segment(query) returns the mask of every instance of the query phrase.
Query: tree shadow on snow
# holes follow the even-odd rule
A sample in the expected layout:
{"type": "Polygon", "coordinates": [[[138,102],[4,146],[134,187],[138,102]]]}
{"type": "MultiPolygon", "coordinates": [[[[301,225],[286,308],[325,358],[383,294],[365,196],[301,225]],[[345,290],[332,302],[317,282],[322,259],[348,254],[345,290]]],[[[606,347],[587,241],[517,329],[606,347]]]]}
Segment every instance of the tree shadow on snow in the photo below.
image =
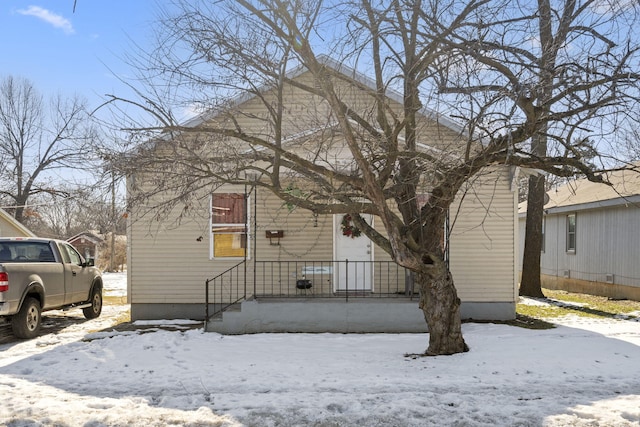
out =
{"type": "MultiPolygon", "coordinates": [[[[31,382],[38,388],[40,384],[83,397],[122,399],[143,399],[150,408],[162,408],[189,412],[205,406],[216,415],[215,396],[224,387],[234,388],[234,384],[218,385],[215,364],[202,364],[202,355],[189,349],[189,337],[184,330],[198,327],[174,325],[174,332],[165,327],[149,325],[141,327],[131,323],[124,323],[86,334],[81,340],[46,348],[36,348],[33,355],[21,359],[0,368],[0,387],[5,382],[5,376],[31,382]]],[[[578,406],[591,407],[603,401],[627,395],[635,395],[640,387],[640,380],[629,380],[640,377],[640,369],[634,367],[634,360],[640,359],[640,346],[584,330],[567,342],[562,337],[572,333],[564,327],[551,330],[526,331],[531,334],[530,349],[536,349],[525,353],[512,348],[514,356],[527,355],[522,363],[531,362],[530,358],[535,356],[536,362],[528,366],[517,366],[511,361],[503,367],[499,366],[500,350],[476,343],[469,353],[454,356],[462,363],[467,357],[482,358],[493,369],[501,369],[500,375],[518,375],[513,369],[522,369],[521,374],[558,372],[557,363],[568,366],[563,375],[542,377],[548,384],[547,390],[556,390],[559,396],[539,396],[524,389],[515,389],[506,395],[510,405],[515,407],[529,401],[542,402],[551,400],[549,412],[543,417],[554,417],[565,414],[579,417],[578,406]],[[603,386],[596,389],[593,385],[604,381],[603,386]],[[573,365],[579,368],[575,371],[570,370],[573,365]]],[[[70,326],[77,326],[85,320],[81,317],[62,318],[55,316],[47,320],[47,330],[54,334],[70,326]]],[[[529,425],[544,425],[545,421],[537,410],[528,415],[529,425]]],[[[620,414],[633,422],[640,422],[640,414],[620,414]]],[[[499,330],[508,344],[512,332],[499,330]]],[[[278,374],[288,368],[284,359],[283,366],[274,373],[274,382],[278,374]]],[[[437,375],[446,382],[448,373],[444,370],[437,375]]],[[[496,418],[504,415],[501,408],[495,408],[496,418]]],[[[211,333],[211,340],[220,339],[220,335],[211,333]]],[[[491,381],[492,376],[485,373],[484,379],[491,381]]],[[[319,355],[319,363],[328,355],[319,355]]],[[[482,408],[486,412],[492,413],[492,408],[482,408]]],[[[424,388],[429,390],[428,378],[424,388]]],[[[25,415],[24,421],[33,418],[25,415]]],[[[31,397],[37,399],[37,392],[31,397]]]]}

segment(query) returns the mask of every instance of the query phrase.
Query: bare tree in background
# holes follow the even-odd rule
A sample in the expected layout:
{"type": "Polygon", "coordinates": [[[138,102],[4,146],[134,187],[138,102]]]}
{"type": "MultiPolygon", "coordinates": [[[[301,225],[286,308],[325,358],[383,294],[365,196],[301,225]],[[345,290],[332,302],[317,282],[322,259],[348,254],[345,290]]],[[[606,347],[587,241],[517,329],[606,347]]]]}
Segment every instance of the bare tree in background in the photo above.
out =
{"type": "Polygon", "coordinates": [[[125,223],[124,216],[125,208],[123,204],[119,203],[118,194],[118,188],[124,179],[115,163],[118,160],[109,153],[103,150],[99,155],[103,160],[103,168],[102,179],[103,185],[107,190],[105,198],[109,207],[103,210],[100,216],[106,219],[100,229],[100,233],[104,234],[107,237],[106,248],[109,254],[109,264],[105,267],[106,271],[115,271],[127,261],[123,261],[123,255],[126,251],[126,243],[124,249],[122,240],[117,236],[126,234],[126,230],[122,227],[125,223]]]}
{"type": "Polygon", "coordinates": [[[24,219],[25,206],[34,195],[46,193],[51,194],[63,194],[57,183],[52,182],[52,171],[66,168],[81,169],[89,166],[90,150],[95,134],[90,125],[84,101],[78,98],[65,99],[59,95],[46,103],[43,98],[28,80],[9,76],[0,81],[0,158],[2,162],[0,190],[0,197],[4,203],[10,205],[15,218],[22,223],[24,219]]]}
{"type": "Polygon", "coordinates": [[[24,218],[26,226],[39,236],[66,239],[80,232],[89,231],[105,236],[115,230],[115,234],[125,234],[124,203],[120,200],[112,201],[110,189],[97,187],[77,188],[61,184],[58,189],[66,195],[61,195],[45,193],[34,196],[28,213],[24,218]],[[116,217],[114,226],[114,209],[116,217]]]}
{"type": "Polygon", "coordinates": [[[35,195],[30,199],[31,204],[23,218],[23,223],[38,236],[55,238],[66,239],[83,230],[85,225],[81,219],[86,214],[80,205],[80,201],[87,197],[87,193],[60,184],[57,188],[61,195],[56,194],[44,193],[35,195]]]}
{"type": "MultiPolygon", "coordinates": [[[[611,112],[624,114],[624,110],[616,109],[616,81],[627,79],[618,72],[626,68],[638,47],[638,41],[630,30],[633,22],[622,16],[615,16],[616,10],[607,2],[600,0],[577,1],[573,0],[556,1],[538,0],[536,5],[531,5],[531,15],[535,17],[538,33],[535,45],[523,50],[522,44],[505,43],[497,49],[506,59],[520,56],[529,57],[528,67],[503,63],[527,100],[521,104],[540,111],[540,116],[547,116],[555,112],[555,104],[564,101],[558,95],[571,88],[597,86],[610,76],[609,89],[609,99],[596,105],[589,105],[590,101],[577,96],[574,105],[583,104],[587,109],[581,115],[587,124],[592,115],[601,115],[612,105],[611,112]]],[[[527,213],[520,295],[543,297],[541,284],[540,257],[543,245],[542,235],[543,209],[546,189],[545,174],[531,174],[528,180],[527,213]]],[[[550,143],[552,150],[560,148],[562,155],[569,149],[573,149],[573,154],[590,161],[595,156],[592,139],[605,137],[601,132],[575,122],[569,126],[553,127],[544,126],[531,138],[531,151],[535,156],[545,157],[550,143]]],[[[623,106],[627,103],[622,99],[619,106],[623,106]]]]}
{"type": "MultiPolygon", "coordinates": [[[[623,135],[624,143],[625,156],[634,162],[640,162],[640,126],[632,129],[627,130],[623,135]]],[[[640,113],[639,111],[635,113],[640,117],[640,113]]],[[[639,118],[638,122],[640,123],[640,118],[639,118]]]]}
{"type": "MultiPolygon", "coordinates": [[[[517,135],[521,132],[529,136],[528,144],[513,143],[511,149],[514,157],[528,156],[544,163],[548,159],[567,158],[581,163],[593,172],[608,166],[625,164],[628,160],[620,155],[620,133],[638,121],[633,115],[638,101],[638,54],[640,39],[637,28],[637,3],[600,0],[538,0],[534,2],[486,2],[478,11],[477,22],[469,27],[466,35],[449,39],[445,46],[460,53],[451,59],[440,78],[441,93],[458,95],[451,101],[456,116],[469,121],[470,128],[480,135],[517,135]]],[[[567,176],[540,166],[537,171],[528,177],[526,230],[520,295],[542,297],[540,266],[540,255],[542,248],[542,221],[547,175],[567,176]]]]}
{"type": "MultiPolygon", "coordinates": [[[[625,110],[637,107],[637,53],[634,45],[624,45],[620,57],[594,50],[601,40],[594,29],[583,27],[556,49],[563,61],[539,62],[540,52],[547,52],[537,44],[540,11],[526,2],[480,0],[456,1],[355,1],[341,2],[265,0],[241,0],[196,3],[178,0],[160,21],[158,49],[136,64],[151,88],[141,101],[133,102],[152,114],[157,124],[138,126],[135,139],[159,138],[138,146],[138,156],[122,162],[125,172],[148,171],[154,182],[139,183],[137,204],[170,190],[178,195],[153,206],[158,216],[181,204],[187,210],[200,190],[228,183],[247,183],[268,189],[285,202],[318,213],[350,213],[358,227],[400,265],[415,272],[420,302],[430,333],[427,355],[453,354],[469,350],[461,334],[460,303],[442,246],[447,214],[459,190],[489,166],[504,165],[532,168],[563,177],[582,175],[594,181],[603,181],[602,169],[585,160],[581,147],[589,130],[604,136],[606,124],[621,121],[625,110]],[[426,151],[419,147],[424,128],[419,113],[425,104],[454,116],[471,137],[462,145],[438,146],[440,151],[426,151]],[[375,91],[364,85],[357,87],[368,99],[366,107],[350,106],[340,73],[333,72],[319,53],[327,53],[339,63],[367,71],[375,83],[375,91]],[[292,115],[297,121],[312,120],[323,137],[314,140],[310,157],[301,156],[286,143],[299,129],[289,121],[292,115]],[[170,107],[200,105],[213,112],[185,126],[177,125],[170,107]],[[225,101],[236,94],[261,100],[268,115],[255,117],[251,111],[236,111],[225,101]],[[308,93],[309,105],[322,105],[316,112],[302,106],[299,114],[286,111],[284,99],[293,90],[308,93]],[[347,145],[352,163],[343,168],[332,167],[328,155],[338,136],[347,145]],[[288,70],[301,64],[314,76],[310,82],[289,79],[288,70]],[[552,156],[532,146],[531,139],[541,135],[553,141],[552,156]],[[403,94],[402,109],[395,110],[384,95],[393,88],[403,94]],[[374,214],[386,235],[368,226],[360,214],[374,214]],[[541,75],[551,75],[552,91],[539,88],[541,75]],[[245,126],[249,119],[264,122],[260,132],[245,126]],[[294,178],[303,192],[293,192],[286,186],[294,178]],[[427,193],[426,204],[418,203],[422,193],[427,193]],[[575,48],[581,61],[573,61],[575,48]]],[[[577,9],[594,18],[606,16],[584,2],[577,9]]]]}

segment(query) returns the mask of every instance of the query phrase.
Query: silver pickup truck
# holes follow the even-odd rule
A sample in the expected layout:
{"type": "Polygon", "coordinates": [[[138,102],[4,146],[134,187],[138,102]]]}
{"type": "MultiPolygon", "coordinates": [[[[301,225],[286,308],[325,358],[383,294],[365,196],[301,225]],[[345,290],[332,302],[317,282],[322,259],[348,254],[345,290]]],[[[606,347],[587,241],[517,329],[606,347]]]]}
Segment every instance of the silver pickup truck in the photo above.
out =
{"type": "Polygon", "coordinates": [[[0,238],[0,319],[10,321],[14,335],[19,338],[32,338],[38,335],[41,324],[41,311],[60,309],[81,308],[86,319],[93,319],[100,315],[102,308],[102,277],[99,269],[93,266],[93,260],[86,261],[71,245],[63,241],[40,238],[0,238]]]}

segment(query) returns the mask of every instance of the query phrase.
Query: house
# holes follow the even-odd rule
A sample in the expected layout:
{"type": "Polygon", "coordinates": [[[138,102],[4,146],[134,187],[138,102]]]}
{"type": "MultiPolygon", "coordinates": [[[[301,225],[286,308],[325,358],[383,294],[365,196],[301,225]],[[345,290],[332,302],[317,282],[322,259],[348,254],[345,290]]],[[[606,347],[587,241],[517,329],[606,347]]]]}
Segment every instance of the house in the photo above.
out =
{"type": "Polygon", "coordinates": [[[107,271],[123,271],[126,267],[126,250],[127,240],[125,235],[114,234],[110,232],[103,234],[97,231],[85,231],[70,237],[67,241],[81,254],[87,259],[93,259],[96,266],[102,270],[107,271]]]}
{"type": "Polygon", "coordinates": [[[0,208],[0,237],[37,237],[32,232],[19,222],[12,216],[4,210],[0,208]]]}
{"type": "MultiPolygon", "coordinates": [[[[128,212],[128,293],[132,320],[176,318],[207,319],[206,329],[226,333],[269,332],[413,332],[426,330],[426,324],[413,289],[411,275],[391,261],[389,255],[356,230],[346,215],[322,215],[285,203],[260,186],[227,186],[191,198],[188,210],[176,208],[166,219],[157,217],[138,204],[128,212]],[[223,309],[222,317],[213,315],[223,309]]],[[[517,296],[517,189],[515,168],[495,166],[478,175],[462,190],[451,211],[447,244],[450,266],[462,304],[461,317],[479,319],[514,319],[517,296]]],[[[453,123],[425,108],[422,119],[427,125],[419,140],[426,148],[441,144],[458,144],[461,130],[453,123]]],[[[286,111],[292,112],[300,139],[290,138],[303,151],[313,142],[311,127],[306,133],[300,129],[305,109],[312,110],[311,99],[294,88],[288,88],[286,111]]],[[[232,102],[241,120],[248,121],[264,108],[259,99],[243,97],[232,102]]],[[[327,65],[344,74],[342,91],[352,91],[355,99],[360,92],[347,82],[355,77],[360,84],[374,85],[366,78],[328,60],[327,65]]],[[[129,196],[135,196],[135,187],[144,186],[144,170],[128,177],[129,196]]],[[[293,79],[309,79],[309,73],[300,67],[289,74],[293,79]]],[[[389,101],[401,106],[402,96],[390,92],[389,101]]],[[[215,115],[193,119],[194,124],[216,119],[215,115]]],[[[331,155],[339,162],[341,149],[339,144],[331,155]]],[[[369,217],[370,225],[380,227],[375,218],[369,217]]]]}
{"type": "MultiPolygon", "coordinates": [[[[640,263],[638,259],[640,244],[640,174],[633,171],[616,171],[608,176],[611,186],[579,179],[548,192],[549,200],[544,206],[543,229],[543,250],[541,256],[541,279],[543,287],[610,297],[640,300],[640,263]]],[[[524,246],[526,202],[519,206],[519,229],[521,250],[524,246]]]]}
{"type": "Polygon", "coordinates": [[[84,231],[73,236],[67,239],[67,242],[71,244],[85,259],[93,259],[96,263],[100,257],[100,247],[105,241],[96,233],[89,231],[84,231]]]}

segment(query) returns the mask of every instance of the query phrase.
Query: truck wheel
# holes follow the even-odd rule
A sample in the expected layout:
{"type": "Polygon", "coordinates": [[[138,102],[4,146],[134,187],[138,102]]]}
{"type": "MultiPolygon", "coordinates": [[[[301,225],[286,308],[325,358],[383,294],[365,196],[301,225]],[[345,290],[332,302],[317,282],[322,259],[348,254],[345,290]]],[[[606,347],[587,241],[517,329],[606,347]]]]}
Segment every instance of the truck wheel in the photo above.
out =
{"type": "Polygon", "coordinates": [[[12,329],[14,334],[17,338],[26,339],[34,338],[38,335],[41,324],[41,309],[39,301],[31,297],[27,297],[24,302],[18,313],[12,317],[12,329]]]}
{"type": "Polygon", "coordinates": [[[91,306],[83,309],[83,313],[85,318],[90,320],[99,317],[101,313],[102,305],[102,298],[101,289],[99,286],[95,286],[92,288],[90,300],[91,306]]]}

